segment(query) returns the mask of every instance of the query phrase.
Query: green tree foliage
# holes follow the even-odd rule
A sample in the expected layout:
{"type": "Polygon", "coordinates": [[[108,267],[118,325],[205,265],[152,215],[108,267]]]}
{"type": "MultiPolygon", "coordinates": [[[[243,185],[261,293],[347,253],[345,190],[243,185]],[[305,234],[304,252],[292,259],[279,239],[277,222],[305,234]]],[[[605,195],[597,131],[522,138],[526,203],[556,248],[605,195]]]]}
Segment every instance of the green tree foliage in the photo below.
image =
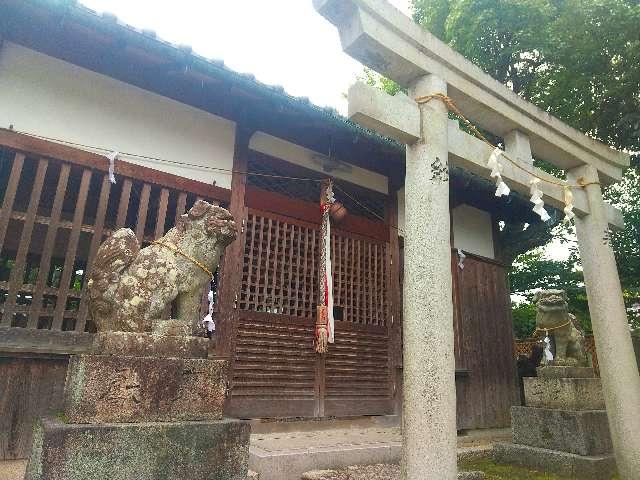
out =
{"type": "Polygon", "coordinates": [[[574,246],[568,259],[562,261],[545,258],[543,249],[539,248],[519,256],[514,263],[510,276],[510,283],[512,292],[527,301],[514,306],[513,312],[515,331],[517,338],[525,338],[531,334],[535,327],[535,308],[531,302],[535,292],[542,289],[561,289],[567,292],[569,299],[569,309],[579,320],[585,331],[590,332],[591,328],[583,275],[579,265],[577,252],[574,246]]]}
{"type": "MultiPolygon", "coordinates": [[[[606,143],[635,154],[623,181],[605,192],[608,199],[623,211],[626,225],[624,231],[611,233],[611,244],[616,256],[624,291],[632,322],[639,327],[640,323],[632,308],[640,300],[640,171],[640,0],[412,0],[414,19],[435,35],[520,95],[578,129],[606,143]]],[[[589,330],[588,312],[578,257],[575,250],[567,261],[559,262],[546,259],[537,250],[518,257],[510,277],[513,291],[530,298],[532,288],[565,288],[571,299],[571,308],[589,330]]],[[[519,335],[527,332],[533,313],[530,306],[523,305],[514,312],[519,335]]]]}

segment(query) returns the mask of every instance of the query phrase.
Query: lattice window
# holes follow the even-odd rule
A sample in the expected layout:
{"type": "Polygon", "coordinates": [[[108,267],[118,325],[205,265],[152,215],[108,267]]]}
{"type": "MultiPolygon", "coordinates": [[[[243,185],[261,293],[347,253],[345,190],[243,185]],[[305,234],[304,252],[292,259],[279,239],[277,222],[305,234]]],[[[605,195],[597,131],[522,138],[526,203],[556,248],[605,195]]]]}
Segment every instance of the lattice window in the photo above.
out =
{"type": "MultiPolygon", "coordinates": [[[[318,292],[318,226],[274,216],[269,218],[250,211],[248,216],[242,284],[239,300],[239,309],[310,318],[314,318],[318,292]]],[[[333,234],[331,242],[334,286],[334,302],[336,307],[342,310],[342,319],[349,322],[371,325],[385,325],[388,314],[388,298],[386,284],[388,271],[387,248],[386,244],[341,234],[333,234]]]]}
{"type": "Polygon", "coordinates": [[[385,325],[388,317],[388,295],[386,282],[388,271],[387,244],[340,234],[333,234],[331,243],[334,290],[334,305],[342,307],[344,320],[354,323],[370,325],[385,325]]]}
{"type": "Polygon", "coordinates": [[[314,316],[317,292],[318,230],[310,225],[304,225],[299,222],[293,223],[275,218],[267,218],[250,212],[247,221],[247,229],[241,294],[239,298],[239,307],[244,310],[257,311],[310,318],[314,316]]]}

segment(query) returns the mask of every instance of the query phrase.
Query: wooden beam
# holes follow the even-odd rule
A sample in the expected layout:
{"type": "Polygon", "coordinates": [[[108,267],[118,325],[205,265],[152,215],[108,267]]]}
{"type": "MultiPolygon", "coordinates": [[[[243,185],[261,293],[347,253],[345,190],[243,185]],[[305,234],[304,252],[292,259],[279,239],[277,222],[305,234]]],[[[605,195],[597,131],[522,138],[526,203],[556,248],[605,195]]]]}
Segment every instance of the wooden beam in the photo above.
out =
{"type": "Polygon", "coordinates": [[[247,208],[245,203],[247,176],[238,172],[246,172],[248,167],[249,145],[249,140],[254,132],[252,128],[245,128],[239,125],[236,130],[231,189],[231,196],[229,209],[235,220],[238,230],[237,239],[225,250],[223,267],[220,276],[220,290],[218,294],[218,300],[216,340],[216,356],[232,359],[234,351],[237,319],[236,299],[239,292],[242,274],[245,241],[244,234],[244,225],[247,215],[247,208]]]}
{"type": "MultiPolygon", "coordinates": [[[[27,153],[69,162],[79,165],[107,172],[109,163],[105,156],[58,143],[19,133],[8,129],[0,128],[0,145],[27,153]]],[[[165,187],[166,186],[221,201],[226,203],[230,200],[231,194],[230,190],[183,177],[180,177],[147,167],[120,160],[115,162],[115,174],[129,177],[165,187]]]]}

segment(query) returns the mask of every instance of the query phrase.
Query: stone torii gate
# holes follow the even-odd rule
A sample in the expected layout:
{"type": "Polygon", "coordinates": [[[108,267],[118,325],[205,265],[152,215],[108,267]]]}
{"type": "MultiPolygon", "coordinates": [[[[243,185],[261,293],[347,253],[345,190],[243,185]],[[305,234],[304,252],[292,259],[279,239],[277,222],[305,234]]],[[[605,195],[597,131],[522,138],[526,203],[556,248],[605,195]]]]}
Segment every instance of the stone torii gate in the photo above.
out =
{"type": "MultiPolygon", "coordinates": [[[[506,153],[519,164],[505,163],[502,177],[513,190],[528,194],[532,174],[553,181],[553,177],[532,166],[532,153],[567,171],[569,181],[586,183],[586,187],[573,190],[576,226],[605,399],[618,468],[624,480],[640,479],[640,382],[613,252],[603,237],[623,224],[620,212],[602,201],[601,185],[621,180],[623,168],[629,165],[629,156],[587,137],[524,100],[409,19],[384,0],[313,0],[315,9],[338,28],[344,51],[364,64],[408,89],[409,95],[390,96],[360,82],[349,90],[349,116],[363,125],[406,144],[404,328],[403,479],[448,480],[456,478],[456,413],[449,205],[448,166],[449,162],[488,178],[487,160],[493,151],[489,145],[459,129],[457,122],[448,119],[446,104],[437,97],[426,103],[415,100],[436,94],[448,95],[472,122],[504,139],[506,153]]],[[[564,187],[541,181],[545,204],[564,209],[564,187]]]]}

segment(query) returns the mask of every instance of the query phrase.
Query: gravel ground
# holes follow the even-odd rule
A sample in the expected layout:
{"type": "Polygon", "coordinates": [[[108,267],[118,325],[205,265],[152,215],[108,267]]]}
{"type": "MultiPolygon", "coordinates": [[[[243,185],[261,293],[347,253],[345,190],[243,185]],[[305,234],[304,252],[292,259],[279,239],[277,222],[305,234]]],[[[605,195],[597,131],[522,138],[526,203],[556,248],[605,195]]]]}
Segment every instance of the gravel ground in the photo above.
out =
{"type": "MultiPolygon", "coordinates": [[[[338,470],[327,470],[307,472],[302,477],[303,480],[400,480],[400,469],[399,465],[387,464],[376,464],[378,465],[355,466],[351,466],[338,470]]],[[[481,480],[485,478],[483,473],[478,472],[465,472],[458,475],[459,480],[481,480]]]]}

